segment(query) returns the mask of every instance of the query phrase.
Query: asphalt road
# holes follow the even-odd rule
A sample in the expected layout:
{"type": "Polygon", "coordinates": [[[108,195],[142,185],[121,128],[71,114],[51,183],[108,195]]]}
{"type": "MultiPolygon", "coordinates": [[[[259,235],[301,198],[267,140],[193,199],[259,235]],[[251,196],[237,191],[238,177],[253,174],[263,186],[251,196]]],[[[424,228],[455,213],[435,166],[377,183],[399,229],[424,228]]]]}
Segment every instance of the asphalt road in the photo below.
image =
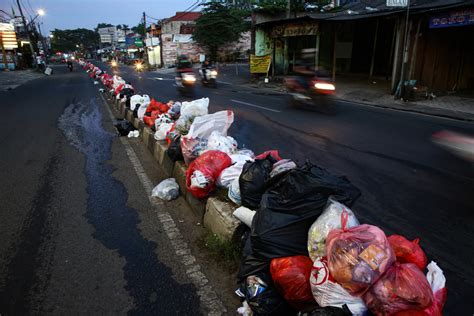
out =
{"type": "Polygon", "coordinates": [[[0,93],[1,107],[3,115],[0,140],[1,149],[0,162],[0,315],[52,314],[57,315],[121,315],[125,314],[194,315],[202,311],[196,287],[187,279],[183,264],[177,261],[169,241],[162,231],[148,200],[148,193],[144,191],[123,148],[115,135],[113,125],[96,88],[83,71],[66,72],[66,66],[56,67],[53,76],[33,80],[10,91],[0,93]]]}
{"type": "MultiPolygon", "coordinates": [[[[420,238],[422,246],[430,259],[436,261],[444,271],[447,278],[448,300],[445,311],[447,315],[465,315],[474,312],[474,232],[472,228],[474,224],[474,166],[435,146],[430,139],[432,134],[441,130],[449,130],[474,135],[474,123],[366,106],[350,102],[334,101],[329,111],[317,109],[296,109],[289,106],[289,97],[278,95],[261,95],[262,91],[240,87],[233,79],[228,68],[225,78],[221,78],[218,89],[197,86],[196,97],[210,97],[210,112],[226,109],[234,110],[235,121],[229,132],[240,144],[258,153],[270,149],[278,149],[282,157],[291,158],[300,163],[309,160],[322,166],[337,174],[346,175],[362,192],[362,196],[353,207],[360,221],[380,226],[387,234],[401,234],[411,239],[420,238]]],[[[130,67],[121,67],[117,72],[133,84],[139,93],[146,93],[160,101],[183,100],[174,87],[173,74],[160,74],[155,72],[137,73],[130,67]]]]}

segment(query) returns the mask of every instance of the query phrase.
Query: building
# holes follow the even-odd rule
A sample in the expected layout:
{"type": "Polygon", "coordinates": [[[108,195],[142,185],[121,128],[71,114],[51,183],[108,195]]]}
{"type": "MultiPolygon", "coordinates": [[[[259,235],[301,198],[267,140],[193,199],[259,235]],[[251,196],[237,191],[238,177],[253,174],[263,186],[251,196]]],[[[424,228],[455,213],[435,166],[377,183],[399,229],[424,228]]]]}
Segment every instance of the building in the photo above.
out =
{"type": "Polygon", "coordinates": [[[99,28],[98,31],[100,38],[100,43],[105,45],[108,44],[111,46],[116,46],[118,38],[117,37],[117,28],[114,26],[110,27],[99,28]]]}
{"type": "Polygon", "coordinates": [[[271,72],[275,75],[290,74],[300,57],[302,49],[312,48],[315,52],[314,63],[315,68],[328,70],[333,76],[347,74],[363,74],[369,77],[378,76],[390,80],[393,93],[401,79],[402,67],[404,70],[406,79],[415,80],[419,84],[435,91],[457,91],[474,89],[474,42],[466,39],[474,39],[474,1],[446,0],[411,0],[408,23],[406,19],[406,8],[387,6],[387,0],[346,1],[338,0],[324,12],[312,13],[299,12],[288,15],[284,12],[280,15],[266,15],[258,12],[254,17],[255,35],[255,54],[261,56],[270,54],[273,60],[271,72]],[[408,33],[406,63],[403,62],[405,29],[405,25],[408,25],[408,33]]]}
{"type": "Polygon", "coordinates": [[[201,16],[201,12],[177,12],[174,16],[164,20],[161,27],[161,32],[163,64],[166,66],[174,65],[177,59],[178,55],[183,54],[189,55],[194,61],[199,61],[199,56],[203,51],[195,42],[192,37],[193,32],[196,20],[201,16]]]}

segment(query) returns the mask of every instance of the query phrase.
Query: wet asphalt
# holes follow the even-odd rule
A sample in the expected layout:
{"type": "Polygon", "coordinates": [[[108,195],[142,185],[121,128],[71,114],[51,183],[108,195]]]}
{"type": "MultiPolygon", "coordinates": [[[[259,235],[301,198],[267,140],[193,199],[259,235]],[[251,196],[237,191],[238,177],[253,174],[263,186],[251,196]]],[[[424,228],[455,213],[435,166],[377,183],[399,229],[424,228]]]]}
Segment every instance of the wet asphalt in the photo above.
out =
{"type": "MultiPolygon", "coordinates": [[[[474,309],[474,229],[474,165],[455,156],[434,145],[431,140],[433,133],[442,130],[450,130],[474,136],[474,123],[419,114],[385,109],[335,100],[323,108],[293,108],[288,95],[269,95],[257,89],[249,89],[241,86],[241,76],[236,78],[234,66],[221,69],[217,89],[203,87],[198,83],[194,98],[210,97],[210,112],[230,109],[234,111],[235,121],[228,133],[238,141],[240,146],[251,148],[257,153],[277,148],[282,156],[303,163],[308,160],[318,164],[336,174],[345,175],[362,191],[362,195],[353,208],[360,221],[381,227],[388,234],[401,234],[410,239],[418,238],[429,259],[437,262],[444,271],[447,278],[448,300],[445,311],[445,315],[458,315],[471,314],[474,309]]],[[[133,84],[139,94],[145,93],[161,101],[190,99],[180,95],[174,86],[173,73],[164,74],[155,72],[138,73],[129,67],[122,67],[117,72],[133,84]]]]}
{"type": "MultiPolygon", "coordinates": [[[[114,175],[116,164],[123,165],[123,160],[114,156],[113,142],[117,139],[102,100],[98,98],[97,89],[83,72],[67,73],[65,67],[55,67],[55,75],[27,83],[13,90],[0,93],[4,118],[0,143],[2,147],[0,179],[2,211],[0,217],[0,315],[64,314],[196,315],[200,313],[200,303],[194,286],[177,278],[168,263],[161,262],[160,256],[171,257],[171,249],[145,237],[140,227],[140,213],[145,210],[130,208],[128,199],[141,199],[144,205],[147,199],[140,190],[130,188],[130,181],[120,181],[114,175]]],[[[132,166],[128,164],[128,177],[135,177],[132,166]]],[[[174,262],[171,267],[180,265],[174,262]]]]}

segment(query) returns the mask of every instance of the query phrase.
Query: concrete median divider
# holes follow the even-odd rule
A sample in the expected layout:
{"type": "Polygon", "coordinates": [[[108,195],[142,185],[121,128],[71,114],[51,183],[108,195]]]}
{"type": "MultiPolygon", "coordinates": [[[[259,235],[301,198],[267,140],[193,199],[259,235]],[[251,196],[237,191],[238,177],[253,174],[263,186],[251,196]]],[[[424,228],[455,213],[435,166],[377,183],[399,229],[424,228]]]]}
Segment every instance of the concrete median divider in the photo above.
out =
{"type": "Polygon", "coordinates": [[[207,200],[206,208],[204,216],[204,226],[209,229],[221,239],[224,240],[232,240],[240,223],[232,214],[236,207],[236,206],[228,202],[226,202],[214,197],[212,197],[207,200]]]}
{"type": "Polygon", "coordinates": [[[240,223],[232,214],[236,206],[230,202],[224,201],[216,197],[212,197],[205,199],[199,199],[193,196],[186,188],[186,166],[183,161],[173,162],[167,154],[167,143],[164,141],[158,141],[154,139],[154,132],[139,119],[133,117],[133,112],[125,107],[125,103],[115,102],[115,107],[120,114],[137,128],[140,132],[143,143],[153,156],[164,172],[166,177],[171,177],[175,178],[179,186],[183,196],[193,212],[203,224],[207,228],[213,233],[223,240],[231,240],[235,235],[240,223]]]}

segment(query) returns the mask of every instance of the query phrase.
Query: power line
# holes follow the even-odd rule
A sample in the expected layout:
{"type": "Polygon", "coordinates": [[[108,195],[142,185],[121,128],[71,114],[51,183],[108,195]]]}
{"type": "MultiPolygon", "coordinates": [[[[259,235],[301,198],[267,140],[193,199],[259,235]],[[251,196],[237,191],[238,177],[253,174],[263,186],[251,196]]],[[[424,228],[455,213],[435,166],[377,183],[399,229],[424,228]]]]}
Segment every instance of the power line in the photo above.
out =
{"type": "Polygon", "coordinates": [[[203,1],[199,2],[200,0],[198,0],[190,7],[184,11],[180,14],[175,16],[174,18],[177,19],[182,17],[189,13],[191,11],[198,7],[206,2],[206,0],[202,0],[203,1]]]}

